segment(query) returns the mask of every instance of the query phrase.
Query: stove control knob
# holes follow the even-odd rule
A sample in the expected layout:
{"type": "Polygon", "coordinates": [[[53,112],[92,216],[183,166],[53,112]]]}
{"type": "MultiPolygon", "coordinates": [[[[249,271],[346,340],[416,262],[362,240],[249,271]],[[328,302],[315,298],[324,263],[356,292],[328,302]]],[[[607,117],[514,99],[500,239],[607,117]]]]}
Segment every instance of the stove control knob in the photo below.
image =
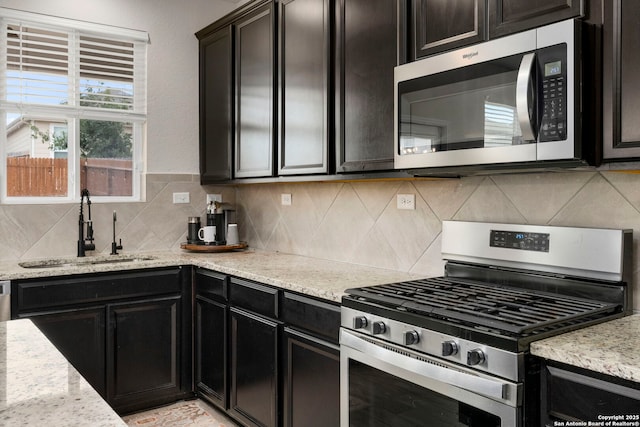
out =
{"type": "Polygon", "coordinates": [[[404,345],[411,345],[416,344],[418,343],[420,338],[418,332],[414,330],[410,331],[406,331],[404,334],[404,345]]]}
{"type": "Polygon", "coordinates": [[[368,323],[367,318],[364,316],[358,316],[353,319],[353,323],[354,329],[362,329],[367,327],[368,323]]]}
{"type": "Polygon", "coordinates": [[[458,346],[456,342],[451,340],[442,343],[442,356],[453,356],[457,354],[458,352],[458,346]]]}
{"type": "Polygon", "coordinates": [[[482,364],[485,360],[485,356],[484,352],[480,349],[472,349],[474,350],[470,350],[467,354],[467,365],[472,366],[482,364]]]}
{"type": "Polygon", "coordinates": [[[373,323],[373,334],[375,335],[384,334],[386,331],[386,327],[385,323],[381,321],[378,321],[373,323]]]}

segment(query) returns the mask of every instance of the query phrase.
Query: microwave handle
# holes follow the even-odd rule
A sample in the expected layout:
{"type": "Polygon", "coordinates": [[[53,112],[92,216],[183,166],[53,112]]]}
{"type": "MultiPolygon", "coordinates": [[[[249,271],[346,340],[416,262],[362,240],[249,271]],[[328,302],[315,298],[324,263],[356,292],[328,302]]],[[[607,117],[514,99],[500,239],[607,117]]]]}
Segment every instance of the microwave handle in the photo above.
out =
{"type": "Polygon", "coordinates": [[[523,141],[536,141],[532,120],[535,118],[529,113],[530,109],[530,105],[534,105],[534,100],[530,99],[535,95],[529,91],[530,83],[532,78],[535,61],[535,53],[528,53],[523,56],[518,72],[516,86],[516,108],[518,120],[521,128],[523,141]]]}

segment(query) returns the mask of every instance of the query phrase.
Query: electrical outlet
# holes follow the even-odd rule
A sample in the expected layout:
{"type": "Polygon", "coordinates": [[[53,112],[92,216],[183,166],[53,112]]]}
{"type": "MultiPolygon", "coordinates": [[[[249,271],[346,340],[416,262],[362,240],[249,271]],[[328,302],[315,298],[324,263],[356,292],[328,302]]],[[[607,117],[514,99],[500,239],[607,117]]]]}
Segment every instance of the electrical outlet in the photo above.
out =
{"type": "Polygon", "coordinates": [[[281,194],[281,204],[284,206],[290,206],[292,203],[292,195],[288,193],[285,193],[281,194]]]}
{"type": "Polygon", "coordinates": [[[189,192],[174,192],[173,195],[173,203],[176,204],[185,204],[190,202],[190,196],[189,192]]]}
{"type": "Polygon", "coordinates": [[[415,194],[397,194],[397,209],[408,210],[414,210],[415,208],[415,194]]]}
{"type": "Polygon", "coordinates": [[[222,203],[222,195],[220,194],[207,194],[206,197],[206,203],[208,206],[211,201],[215,202],[218,202],[222,203]]]}

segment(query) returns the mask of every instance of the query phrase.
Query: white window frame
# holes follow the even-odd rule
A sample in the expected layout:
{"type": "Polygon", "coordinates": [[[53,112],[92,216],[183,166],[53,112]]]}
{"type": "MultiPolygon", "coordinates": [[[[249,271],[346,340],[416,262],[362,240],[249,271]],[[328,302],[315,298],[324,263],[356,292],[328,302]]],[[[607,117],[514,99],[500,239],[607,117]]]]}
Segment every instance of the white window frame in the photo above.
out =
{"type": "MultiPolygon", "coordinates": [[[[38,14],[0,7],[0,87],[0,204],[33,204],[78,202],[80,200],[79,157],[79,139],[80,119],[121,121],[132,124],[132,196],[92,196],[92,201],[105,202],[131,202],[144,200],[143,186],[145,169],[144,154],[147,118],[146,113],[147,52],[146,45],[150,40],[147,32],[38,14]],[[17,21],[58,28],[62,31],[71,33],[73,39],[77,34],[102,36],[112,39],[114,38],[144,46],[144,51],[135,55],[135,72],[139,73],[134,78],[134,110],[111,110],[86,108],[76,104],[79,83],[69,84],[70,105],[31,104],[7,101],[5,79],[7,72],[6,59],[7,51],[7,23],[17,21]],[[67,196],[59,197],[7,197],[6,173],[7,117],[8,112],[29,116],[45,117],[64,120],[68,122],[68,187],[67,196]]],[[[69,51],[69,69],[73,57],[80,48],[76,46],[69,51]]],[[[69,76],[72,81],[79,80],[78,73],[69,76]]]]}

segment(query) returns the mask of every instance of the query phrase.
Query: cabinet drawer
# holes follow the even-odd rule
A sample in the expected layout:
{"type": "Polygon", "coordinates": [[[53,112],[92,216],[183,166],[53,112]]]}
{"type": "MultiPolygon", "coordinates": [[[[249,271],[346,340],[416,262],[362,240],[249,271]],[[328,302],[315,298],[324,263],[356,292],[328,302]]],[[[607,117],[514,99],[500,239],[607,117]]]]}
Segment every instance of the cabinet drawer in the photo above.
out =
{"type": "Polygon", "coordinates": [[[229,298],[232,305],[241,307],[262,315],[273,318],[279,318],[279,312],[278,302],[279,290],[253,282],[237,278],[230,278],[229,298]]]}
{"type": "Polygon", "coordinates": [[[289,292],[284,292],[282,308],[282,320],[286,323],[294,327],[302,329],[335,343],[339,341],[340,315],[340,306],[329,302],[322,301],[309,297],[289,292]]]}
{"type": "Polygon", "coordinates": [[[640,408],[640,386],[636,383],[573,367],[560,365],[556,366],[547,366],[543,372],[542,409],[543,420],[549,425],[558,425],[553,423],[558,420],[567,421],[572,420],[597,421],[601,415],[613,414],[622,416],[624,420],[638,421],[638,408],[640,408]]]}
{"type": "Polygon", "coordinates": [[[203,269],[196,269],[196,294],[201,295],[216,300],[228,301],[228,276],[218,273],[203,269]]]}
{"type": "Polygon", "coordinates": [[[76,306],[126,298],[132,298],[181,292],[180,268],[132,272],[108,274],[97,274],[82,276],[73,276],[21,281],[17,281],[13,290],[17,297],[17,310],[19,315],[26,313],[48,309],[55,307],[76,306]]]}

